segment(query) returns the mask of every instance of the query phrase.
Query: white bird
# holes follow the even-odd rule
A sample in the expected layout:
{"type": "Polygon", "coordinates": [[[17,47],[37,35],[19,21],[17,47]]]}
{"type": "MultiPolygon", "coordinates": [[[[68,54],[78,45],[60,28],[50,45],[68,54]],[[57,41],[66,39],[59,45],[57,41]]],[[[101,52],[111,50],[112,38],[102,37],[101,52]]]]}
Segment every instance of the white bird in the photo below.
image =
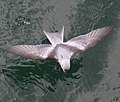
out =
{"type": "Polygon", "coordinates": [[[64,30],[64,26],[63,26],[61,31],[60,31],[56,33],[52,33],[46,32],[44,29],[43,31],[49,40],[51,44],[47,44],[33,45],[21,45],[9,46],[5,48],[6,50],[10,52],[27,58],[34,59],[44,60],[48,58],[56,58],[59,63],[63,71],[65,72],[65,71],[70,69],[70,59],[75,53],[79,52],[83,52],[90,48],[94,46],[103,38],[113,29],[113,26],[110,26],[97,29],[92,31],[87,34],[78,36],[71,39],[66,42],[63,42],[64,30]]]}

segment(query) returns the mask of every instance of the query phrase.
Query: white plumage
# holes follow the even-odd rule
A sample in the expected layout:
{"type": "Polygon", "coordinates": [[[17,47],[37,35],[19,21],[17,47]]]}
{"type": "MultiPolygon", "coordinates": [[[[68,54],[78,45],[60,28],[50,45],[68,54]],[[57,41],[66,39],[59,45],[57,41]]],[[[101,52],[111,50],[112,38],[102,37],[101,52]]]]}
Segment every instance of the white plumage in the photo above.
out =
{"type": "Polygon", "coordinates": [[[64,27],[63,26],[62,30],[56,33],[50,33],[43,30],[43,31],[51,43],[52,44],[48,44],[32,45],[21,45],[9,46],[5,48],[8,51],[13,53],[27,58],[34,59],[44,60],[48,58],[53,58],[57,59],[60,64],[63,71],[69,70],[70,68],[70,59],[72,55],[78,52],[83,52],[90,48],[91,47],[95,46],[98,42],[108,34],[113,28],[113,26],[107,26],[109,27],[105,27],[97,29],[92,31],[87,34],[78,36],[73,38],[66,42],[63,42],[64,31],[64,27]]]}

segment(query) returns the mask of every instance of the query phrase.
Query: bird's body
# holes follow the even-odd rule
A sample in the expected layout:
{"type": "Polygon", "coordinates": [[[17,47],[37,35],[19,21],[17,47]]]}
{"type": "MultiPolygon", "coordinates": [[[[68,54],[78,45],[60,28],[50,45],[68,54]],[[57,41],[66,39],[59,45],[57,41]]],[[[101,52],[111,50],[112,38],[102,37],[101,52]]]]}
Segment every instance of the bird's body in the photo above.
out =
{"type": "Polygon", "coordinates": [[[7,49],[8,51],[21,56],[32,59],[44,60],[48,58],[53,58],[57,59],[60,64],[63,71],[71,69],[70,68],[70,59],[75,53],[79,52],[83,52],[90,48],[91,47],[95,46],[100,40],[110,32],[113,28],[114,27],[108,26],[110,27],[105,27],[95,30],[92,31],[87,34],[78,36],[73,38],[72,39],[67,41],[68,42],[63,42],[64,30],[64,26],[61,31],[56,33],[51,33],[44,31],[43,31],[51,43],[52,44],[48,44],[32,45],[20,45],[10,46],[6,47],[6,51],[7,49]]]}

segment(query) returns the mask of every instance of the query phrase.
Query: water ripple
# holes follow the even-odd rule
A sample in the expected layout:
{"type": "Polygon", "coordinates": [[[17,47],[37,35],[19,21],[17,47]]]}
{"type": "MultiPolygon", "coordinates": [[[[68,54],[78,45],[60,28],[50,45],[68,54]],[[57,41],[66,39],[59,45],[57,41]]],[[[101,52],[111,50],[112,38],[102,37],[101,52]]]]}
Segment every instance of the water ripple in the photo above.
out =
{"type": "MultiPolygon", "coordinates": [[[[119,32],[117,31],[108,37],[94,48],[80,55],[80,54],[75,55],[71,60],[71,68],[68,73],[64,73],[61,69],[59,65],[56,64],[56,60],[35,61],[17,56],[10,53],[6,53],[4,49],[0,49],[0,91],[0,101],[3,102],[11,101],[12,102],[46,102],[50,101],[53,102],[59,101],[60,102],[94,102],[105,101],[107,96],[109,97],[107,101],[116,102],[114,101],[119,101],[119,72],[118,68],[119,60],[119,50],[113,51],[119,48],[119,42],[120,41],[116,42],[117,46],[116,48],[114,42],[119,38],[119,32]],[[118,34],[117,38],[113,37],[118,34]],[[113,57],[115,54],[116,58],[113,57]]],[[[7,45],[28,44],[32,44],[49,43],[49,42],[43,33],[43,28],[47,31],[58,31],[64,24],[65,28],[65,41],[74,37],[75,36],[87,33],[92,30],[101,27],[111,25],[117,25],[119,29],[119,11],[120,9],[119,0],[114,1],[112,0],[73,0],[66,1],[50,0],[9,0],[2,0],[0,4],[0,46],[7,45]]]]}

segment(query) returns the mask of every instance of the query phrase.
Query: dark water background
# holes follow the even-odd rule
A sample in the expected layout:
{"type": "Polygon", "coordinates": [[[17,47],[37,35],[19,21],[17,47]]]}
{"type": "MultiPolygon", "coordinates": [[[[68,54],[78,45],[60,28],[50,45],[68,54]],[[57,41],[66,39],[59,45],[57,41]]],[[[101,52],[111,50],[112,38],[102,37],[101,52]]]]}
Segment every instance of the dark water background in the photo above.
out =
{"type": "Polygon", "coordinates": [[[94,29],[102,27],[111,25],[115,25],[115,30],[95,47],[89,50],[84,53],[75,55],[71,60],[71,69],[67,74],[63,73],[61,69],[55,71],[56,65],[56,60],[36,61],[32,60],[23,58],[10,53],[8,53],[4,50],[0,48],[0,102],[120,102],[120,39],[120,0],[0,0],[0,46],[7,45],[28,44],[32,44],[49,43],[49,42],[43,33],[43,29],[52,32],[60,30],[63,25],[65,26],[65,41],[66,41],[78,35],[84,34],[94,29]]]}

